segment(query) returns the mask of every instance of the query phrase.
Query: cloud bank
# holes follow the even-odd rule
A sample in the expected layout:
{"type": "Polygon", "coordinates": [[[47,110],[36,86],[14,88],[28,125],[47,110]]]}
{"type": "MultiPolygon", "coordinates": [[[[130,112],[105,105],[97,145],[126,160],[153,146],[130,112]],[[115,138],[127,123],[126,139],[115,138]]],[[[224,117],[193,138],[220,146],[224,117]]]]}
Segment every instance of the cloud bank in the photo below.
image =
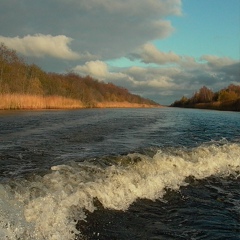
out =
{"type": "Polygon", "coordinates": [[[78,53],[87,52],[93,55],[101,56],[101,59],[106,59],[122,57],[139,46],[151,40],[165,38],[171,34],[174,29],[170,21],[165,18],[169,16],[177,16],[181,15],[181,0],[152,0],[148,1],[144,0],[80,0],[45,0],[39,1],[21,0],[17,1],[13,0],[9,0],[1,2],[0,15],[0,19],[1,35],[7,37],[14,37],[19,36],[24,39],[37,34],[41,33],[42,38],[49,35],[58,37],[70,57],[76,57],[73,53],[69,53],[69,49],[66,49],[66,44],[74,39],[73,49],[78,53]]]}

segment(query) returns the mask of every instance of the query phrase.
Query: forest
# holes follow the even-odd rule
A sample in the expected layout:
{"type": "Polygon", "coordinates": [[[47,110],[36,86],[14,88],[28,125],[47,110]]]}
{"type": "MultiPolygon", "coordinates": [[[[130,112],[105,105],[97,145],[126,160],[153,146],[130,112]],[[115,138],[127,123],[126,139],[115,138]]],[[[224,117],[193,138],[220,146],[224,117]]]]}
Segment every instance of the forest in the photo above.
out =
{"type": "Polygon", "coordinates": [[[89,76],[82,77],[72,72],[64,74],[52,73],[47,73],[35,64],[27,64],[14,50],[8,49],[3,43],[0,46],[0,109],[30,109],[53,108],[83,108],[106,107],[143,107],[158,106],[160,105],[151,100],[143,98],[137,95],[132,94],[126,89],[115,85],[111,83],[107,83],[101,82],[89,76]]]}
{"type": "Polygon", "coordinates": [[[240,111],[240,85],[238,85],[230,84],[229,86],[216,92],[214,92],[205,86],[201,88],[196,92],[195,92],[191,98],[188,98],[184,96],[179,100],[176,101],[170,106],[173,107],[194,108],[207,109],[221,110],[234,111],[240,111]]]}

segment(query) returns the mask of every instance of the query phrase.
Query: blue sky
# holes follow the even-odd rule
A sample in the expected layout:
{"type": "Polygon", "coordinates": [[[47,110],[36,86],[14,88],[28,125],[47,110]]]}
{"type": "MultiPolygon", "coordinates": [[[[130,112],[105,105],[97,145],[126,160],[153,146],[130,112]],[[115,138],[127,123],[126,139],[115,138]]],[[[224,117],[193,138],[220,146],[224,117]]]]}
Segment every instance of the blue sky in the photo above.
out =
{"type": "Polygon", "coordinates": [[[208,54],[220,56],[226,56],[239,59],[240,55],[240,1],[236,0],[228,0],[230,1],[222,0],[184,0],[182,5],[183,11],[183,16],[180,18],[173,17],[172,21],[176,31],[173,36],[160,42],[161,41],[156,41],[157,46],[164,49],[174,48],[178,54],[198,57],[204,54],[208,54]]]}
{"type": "Polygon", "coordinates": [[[26,0],[9,0],[0,2],[0,42],[15,50],[30,63],[34,63],[47,71],[63,73],[69,71],[74,71],[82,75],[90,75],[102,81],[109,82],[127,88],[133,93],[152,99],[162,104],[170,104],[184,95],[188,97],[204,85],[216,91],[231,84],[240,84],[240,0],[234,0],[144,0],[73,0],[69,1],[59,0],[44,0],[40,1],[26,0]]]}
{"type": "MultiPolygon", "coordinates": [[[[229,57],[238,60],[240,59],[240,0],[229,0],[229,3],[224,0],[184,0],[182,3],[182,17],[169,17],[175,30],[171,36],[165,39],[151,41],[159,49],[165,52],[172,51],[176,52],[177,54],[191,56],[197,58],[205,54],[215,55],[221,57],[229,57]]],[[[127,66],[136,64],[142,66],[144,65],[138,61],[134,63],[125,58],[121,59],[116,59],[112,61],[108,61],[110,65],[127,66]]]]}

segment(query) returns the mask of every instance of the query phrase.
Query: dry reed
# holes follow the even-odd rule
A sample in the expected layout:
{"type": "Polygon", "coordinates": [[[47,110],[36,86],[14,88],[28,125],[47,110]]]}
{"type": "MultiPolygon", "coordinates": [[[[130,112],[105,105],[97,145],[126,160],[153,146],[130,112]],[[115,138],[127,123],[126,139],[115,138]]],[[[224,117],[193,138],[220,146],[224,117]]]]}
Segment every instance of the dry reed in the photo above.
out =
{"type": "Polygon", "coordinates": [[[0,94],[0,109],[4,110],[13,109],[63,109],[84,108],[84,107],[83,103],[79,100],[67,98],[60,96],[48,96],[34,95],[12,94],[0,94]]]}
{"type": "Polygon", "coordinates": [[[157,105],[142,104],[138,103],[122,102],[99,102],[94,105],[98,108],[149,108],[154,107],[152,108],[161,107],[157,105]]]}

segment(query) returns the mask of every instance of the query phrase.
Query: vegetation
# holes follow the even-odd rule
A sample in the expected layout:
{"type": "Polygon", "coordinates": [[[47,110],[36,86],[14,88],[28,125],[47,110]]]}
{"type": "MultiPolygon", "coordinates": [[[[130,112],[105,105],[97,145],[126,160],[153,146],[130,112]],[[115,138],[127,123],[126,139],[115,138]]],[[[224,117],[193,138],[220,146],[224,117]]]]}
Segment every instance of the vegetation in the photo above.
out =
{"type": "Polygon", "coordinates": [[[232,84],[226,88],[214,93],[213,91],[204,86],[198,91],[190,98],[188,100],[188,98],[184,96],[179,100],[174,102],[171,106],[174,107],[196,108],[207,109],[223,110],[236,111],[240,111],[240,85],[236,85],[232,84]]]}
{"type": "Polygon", "coordinates": [[[30,65],[25,63],[14,51],[1,44],[0,47],[0,109],[20,109],[25,108],[29,109],[42,108],[78,108],[101,107],[135,107],[158,106],[160,105],[152,101],[130,93],[127,89],[118,87],[111,83],[104,83],[90,77],[91,76],[82,77],[74,73],[61,74],[45,72],[35,64],[30,65]]]}

